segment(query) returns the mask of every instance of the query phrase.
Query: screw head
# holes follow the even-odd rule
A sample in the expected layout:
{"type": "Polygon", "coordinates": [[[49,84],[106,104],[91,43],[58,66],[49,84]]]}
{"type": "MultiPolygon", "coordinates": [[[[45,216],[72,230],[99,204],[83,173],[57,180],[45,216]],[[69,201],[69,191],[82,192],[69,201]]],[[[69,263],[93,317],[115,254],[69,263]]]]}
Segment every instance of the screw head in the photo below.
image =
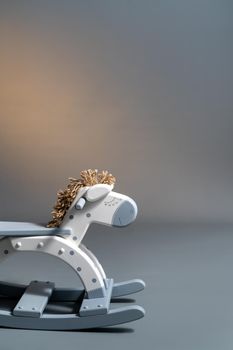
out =
{"type": "Polygon", "coordinates": [[[58,252],[59,255],[63,254],[65,251],[65,249],[64,248],[60,248],[58,252]]]}
{"type": "Polygon", "coordinates": [[[38,244],[38,248],[42,248],[44,245],[44,243],[43,242],[39,242],[38,244]]]}
{"type": "Polygon", "coordinates": [[[15,248],[20,248],[22,246],[21,242],[18,242],[15,244],[15,248]]]}

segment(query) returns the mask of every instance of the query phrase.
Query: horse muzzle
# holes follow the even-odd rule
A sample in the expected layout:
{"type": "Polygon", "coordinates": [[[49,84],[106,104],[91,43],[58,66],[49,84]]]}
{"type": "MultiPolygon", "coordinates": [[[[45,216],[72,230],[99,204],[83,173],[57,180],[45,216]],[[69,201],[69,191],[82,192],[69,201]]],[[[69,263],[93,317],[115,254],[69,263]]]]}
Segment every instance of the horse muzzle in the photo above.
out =
{"type": "Polygon", "coordinates": [[[120,226],[125,226],[129,224],[134,221],[137,215],[137,211],[138,211],[136,203],[130,198],[129,200],[125,200],[117,209],[113,216],[112,223],[113,226],[122,227],[120,226]]]}

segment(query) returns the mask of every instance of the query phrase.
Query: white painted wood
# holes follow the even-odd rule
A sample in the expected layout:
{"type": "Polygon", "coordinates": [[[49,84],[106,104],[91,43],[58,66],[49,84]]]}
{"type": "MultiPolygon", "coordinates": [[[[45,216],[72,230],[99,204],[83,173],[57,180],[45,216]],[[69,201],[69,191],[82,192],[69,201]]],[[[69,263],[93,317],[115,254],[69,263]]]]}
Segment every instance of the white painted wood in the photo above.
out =
{"type": "Polygon", "coordinates": [[[81,250],[87,254],[93,262],[98,269],[104,281],[106,281],[107,278],[103,268],[101,264],[100,263],[97,258],[92,251],[89,250],[84,244],[80,244],[79,246],[81,250]]]}
{"type": "Polygon", "coordinates": [[[104,197],[111,191],[113,187],[112,185],[104,184],[97,184],[95,185],[90,187],[87,191],[85,195],[86,199],[91,202],[94,202],[104,197]]]}
{"type": "Polygon", "coordinates": [[[62,237],[54,236],[55,237],[43,236],[33,237],[18,237],[6,238],[0,242],[0,249],[3,242],[5,251],[7,248],[8,252],[5,256],[1,248],[2,257],[10,256],[8,255],[19,252],[31,251],[49,254],[60,259],[69,265],[76,273],[78,278],[80,278],[89,297],[103,297],[105,294],[105,286],[101,275],[98,269],[88,255],[84,252],[74,243],[62,237]]]}

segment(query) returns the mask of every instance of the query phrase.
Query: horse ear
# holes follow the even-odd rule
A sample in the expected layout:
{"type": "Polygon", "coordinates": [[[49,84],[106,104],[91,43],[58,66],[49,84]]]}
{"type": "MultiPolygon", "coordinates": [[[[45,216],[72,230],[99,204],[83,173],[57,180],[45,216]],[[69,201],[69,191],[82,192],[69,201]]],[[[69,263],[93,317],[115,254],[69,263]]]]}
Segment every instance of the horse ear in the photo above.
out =
{"type": "Polygon", "coordinates": [[[88,201],[93,202],[94,202],[106,196],[113,188],[113,186],[112,185],[104,184],[97,184],[92,186],[86,191],[85,197],[88,201]]]}

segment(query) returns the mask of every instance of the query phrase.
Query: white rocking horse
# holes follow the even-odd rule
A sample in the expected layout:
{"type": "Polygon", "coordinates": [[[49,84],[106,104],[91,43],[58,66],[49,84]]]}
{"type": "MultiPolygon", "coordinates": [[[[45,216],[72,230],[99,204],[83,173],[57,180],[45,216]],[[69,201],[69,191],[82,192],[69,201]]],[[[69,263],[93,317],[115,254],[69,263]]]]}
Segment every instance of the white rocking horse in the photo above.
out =
{"type": "Polygon", "coordinates": [[[130,197],[113,191],[113,182],[105,181],[107,172],[99,173],[89,170],[81,173],[82,179],[76,181],[75,185],[60,193],[63,197],[63,202],[58,200],[54,213],[54,220],[46,227],[32,223],[16,222],[0,222],[0,260],[5,259],[11,255],[21,252],[39,252],[57,257],[73,269],[83,284],[84,290],[55,288],[54,282],[33,281],[27,286],[12,284],[5,282],[0,282],[0,295],[13,299],[13,303],[5,304],[3,297],[0,307],[0,326],[16,328],[58,330],[90,328],[108,326],[129,322],[143,317],[145,312],[141,307],[136,305],[110,309],[110,303],[112,298],[118,297],[134,293],[144,289],[145,285],[143,281],[138,279],[114,284],[112,279],[107,278],[103,268],[94,254],[81,243],[91,223],[97,223],[105,225],[120,227],[128,225],[137,217],[137,205],[130,197]],[[74,301],[74,311],[69,313],[54,311],[51,302],[60,302],[74,301]],[[89,181],[84,181],[89,176],[89,181]]]}

